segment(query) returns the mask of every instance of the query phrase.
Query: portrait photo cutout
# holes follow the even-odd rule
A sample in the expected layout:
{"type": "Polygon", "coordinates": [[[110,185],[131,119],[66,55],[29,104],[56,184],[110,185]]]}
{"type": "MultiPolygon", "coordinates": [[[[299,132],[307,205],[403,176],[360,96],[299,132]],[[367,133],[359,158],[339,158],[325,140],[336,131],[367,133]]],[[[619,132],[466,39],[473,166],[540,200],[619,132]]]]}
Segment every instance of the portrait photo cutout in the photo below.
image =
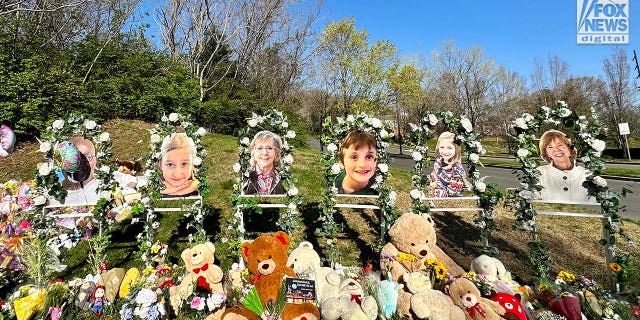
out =
{"type": "Polygon", "coordinates": [[[60,203],[54,198],[49,199],[49,206],[74,205],[95,205],[99,198],[98,189],[100,181],[94,177],[95,168],[97,163],[96,152],[94,145],[90,140],[80,137],[73,137],[66,141],[60,142],[56,147],[55,155],[56,161],[59,165],[60,169],[62,186],[67,192],[64,203],[60,203]]]}
{"type": "Polygon", "coordinates": [[[575,202],[595,202],[596,200],[588,195],[588,190],[581,185],[590,173],[588,170],[581,166],[576,165],[576,160],[577,150],[565,133],[553,129],[545,132],[541,137],[539,143],[539,152],[541,157],[547,164],[537,168],[541,174],[539,182],[543,189],[540,192],[540,199],[546,201],[575,202]]]}
{"type": "Polygon", "coordinates": [[[242,188],[242,195],[285,195],[285,189],[282,184],[282,177],[280,171],[282,144],[282,140],[279,135],[267,130],[257,132],[249,145],[250,153],[249,167],[248,174],[243,175],[242,188]]]}
{"type": "Polygon", "coordinates": [[[365,131],[355,130],[350,132],[343,140],[340,147],[339,156],[340,172],[336,177],[334,185],[338,190],[337,194],[366,195],[378,195],[377,191],[371,187],[375,184],[375,175],[377,164],[376,137],[373,134],[365,131]]]}
{"type": "Polygon", "coordinates": [[[429,182],[428,191],[429,197],[439,198],[456,197],[461,197],[465,188],[466,173],[461,161],[461,146],[455,142],[455,134],[446,130],[438,136],[435,152],[436,156],[434,160],[433,169],[429,175],[429,182]]]}
{"type": "Polygon", "coordinates": [[[196,196],[199,194],[198,189],[198,181],[194,175],[195,169],[193,161],[196,155],[196,147],[192,138],[187,136],[186,133],[174,133],[164,138],[160,151],[161,155],[158,163],[158,167],[161,172],[161,178],[164,188],[160,192],[163,198],[170,198],[196,196]]]}

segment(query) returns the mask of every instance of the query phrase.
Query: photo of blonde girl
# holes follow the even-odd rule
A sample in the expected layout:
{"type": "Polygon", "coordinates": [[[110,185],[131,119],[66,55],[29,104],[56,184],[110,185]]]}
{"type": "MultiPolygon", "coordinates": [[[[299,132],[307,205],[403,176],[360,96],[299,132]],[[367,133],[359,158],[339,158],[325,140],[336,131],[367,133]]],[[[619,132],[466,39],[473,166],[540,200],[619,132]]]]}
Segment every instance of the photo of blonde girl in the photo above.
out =
{"type": "Polygon", "coordinates": [[[196,149],[194,141],[184,133],[174,133],[164,138],[161,148],[161,156],[158,165],[164,187],[160,192],[163,197],[181,197],[194,196],[198,195],[198,182],[194,175],[194,167],[193,160],[196,155],[196,149]]]}
{"type": "Polygon", "coordinates": [[[461,147],[455,143],[455,134],[445,131],[439,135],[436,147],[436,156],[433,171],[429,174],[430,183],[428,189],[429,196],[441,198],[452,197],[458,197],[462,195],[465,187],[465,170],[461,162],[461,147]]]}

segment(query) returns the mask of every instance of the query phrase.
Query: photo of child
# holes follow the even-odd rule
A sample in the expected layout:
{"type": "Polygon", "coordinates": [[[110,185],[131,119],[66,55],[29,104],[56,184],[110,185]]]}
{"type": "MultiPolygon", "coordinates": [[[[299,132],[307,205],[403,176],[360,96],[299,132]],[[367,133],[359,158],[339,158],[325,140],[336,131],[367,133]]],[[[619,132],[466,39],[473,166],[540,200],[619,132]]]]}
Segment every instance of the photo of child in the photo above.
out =
{"type": "Polygon", "coordinates": [[[376,139],[374,135],[368,132],[357,130],[353,130],[344,139],[340,147],[339,160],[340,166],[342,170],[335,179],[334,185],[338,190],[338,194],[371,195],[377,195],[377,191],[370,187],[373,185],[377,162],[376,143],[376,139]]]}
{"type": "Polygon", "coordinates": [[[174,133],[169,136],[165,137],[160,150],[161,156],[157,166],[161,172],[161,179],[164,185],[164,189],[160,191],[163,197],[181,197],[194,196],[198,195],[198,181],[194,177],[194,169],[193,160],[196,155],[196,149],[194,141],[184,133],[174,133]]]}
{"type": "Polygon", "coordinates": [[[461,196],[465,186],[465,170],[461,163],[461,147],[454,142],[455,134],[445,131],[439,135],[436,147],[436,157],[433,170],[429,175],[430,183],[428,189],[429,196],[441,198],[461,196]]]}

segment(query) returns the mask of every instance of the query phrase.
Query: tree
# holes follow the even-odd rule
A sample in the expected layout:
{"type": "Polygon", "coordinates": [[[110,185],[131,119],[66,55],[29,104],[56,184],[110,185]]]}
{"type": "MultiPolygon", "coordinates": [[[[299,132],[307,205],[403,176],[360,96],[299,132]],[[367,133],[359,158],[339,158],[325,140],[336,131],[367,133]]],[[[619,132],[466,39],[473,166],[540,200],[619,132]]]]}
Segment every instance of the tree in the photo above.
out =
{"type": "Polygon", "coordinates": [[[402,144],[404,137],[405,127],[408,123],[407,119],[410,113],[410,110],[415,109],[420,106],[421,100],[423,93],[421,83],[423,76],[419,69],[412,65],[401,65],[398,61],[394,65],[389,68],[387,78],[387,83],[391,105],[394,107],[395,111],[396,126],[398,130],[398,137],[400,144],[400,153],[402,153],[402,144]]]}
{"type": "MultiPolygon", "coordinates": [[[[604,94],[606,103],[603,106],[607,125],[611,131],[615,132],[618,127],[618,123],[624,122],[628,122],[626,115],[632,109],[635,102],[635,92],[630,84],[630,73],[631,67],[627,59],[626,53],[622,48],[618,48],[613,52],[611,57],[603,60],[603,68],[605,75],[605,81],[606,85],[604,94]]],[[[623,146],[624,142],[620,136],[618,135],[617,143],[619,147],[624,149],[623,146]]]]}

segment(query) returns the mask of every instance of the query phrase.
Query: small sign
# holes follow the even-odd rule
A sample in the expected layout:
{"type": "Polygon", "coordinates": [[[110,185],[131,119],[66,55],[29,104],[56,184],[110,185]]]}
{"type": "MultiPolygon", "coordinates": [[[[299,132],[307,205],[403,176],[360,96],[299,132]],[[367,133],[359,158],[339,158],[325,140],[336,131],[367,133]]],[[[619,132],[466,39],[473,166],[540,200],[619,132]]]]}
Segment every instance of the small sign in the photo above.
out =
{"type": "Polygon", "coordinates": [[[618,124],[619,128],[620,135],[628,135],[630,134],[630,130],[629,125],[628,123],[620,123],[618,124]]]}
{"type": "Polygon", "coordinates": [[[287,277],[285,281],[286,291],[286,298],[287,302],[291,303],[316,302],[315,287],[315,281],[309,279],[291,278],[287,277]]]}

